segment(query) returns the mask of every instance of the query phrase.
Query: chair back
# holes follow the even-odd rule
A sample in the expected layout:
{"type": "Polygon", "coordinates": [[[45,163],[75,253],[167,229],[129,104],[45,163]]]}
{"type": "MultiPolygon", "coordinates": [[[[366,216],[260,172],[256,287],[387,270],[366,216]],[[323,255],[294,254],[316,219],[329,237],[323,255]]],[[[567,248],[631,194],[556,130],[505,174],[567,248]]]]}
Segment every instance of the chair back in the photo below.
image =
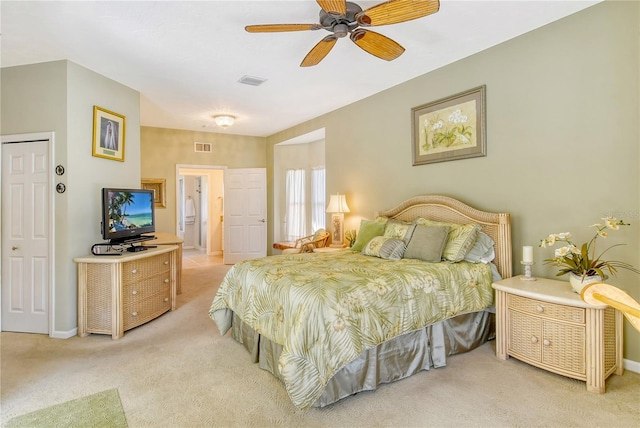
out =
{"type": "Polygon", "coordinates": [[[315,232],[314,236],[313,241],[315,248],[322,248],[327,246],[330,235],[331,234],[324,229],[320,229],[315,232]]]}

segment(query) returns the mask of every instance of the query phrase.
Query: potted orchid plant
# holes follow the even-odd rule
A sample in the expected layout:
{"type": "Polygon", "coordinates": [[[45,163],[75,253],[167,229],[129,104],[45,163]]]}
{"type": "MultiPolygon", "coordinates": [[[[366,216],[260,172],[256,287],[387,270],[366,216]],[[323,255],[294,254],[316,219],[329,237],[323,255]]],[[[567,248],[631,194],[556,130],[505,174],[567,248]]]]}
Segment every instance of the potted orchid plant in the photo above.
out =
{"type": "Polygon", "coordinates": [[[575,291],[579,293],[583,286],[591,282],[602,281],[607,278],[606,272],[614,277],[619,269],[624,269],[640,274],[640,270],[625,262],[614,260],[606,260],[602,257],[611,249],[624,244],[617,244],[610,246],[600,253],[596,253],[596,243],[598,238],[606,238],[610,230],[618,230],[623,226],[629,226],[629,224],[610,216],[602,219],[605,223],[597,223],[590,226],[596,229],[594,236],[588,241],[579,246],[571,241],[571,232],[552,234],[540,242],[540,247],[552,246],[558,242],[566,243],[566,245],[556,249],[553,258],[545,259],[545,264],[552,264],[559,267],[558,276],[569,274],[572,285],[575,291]]]}

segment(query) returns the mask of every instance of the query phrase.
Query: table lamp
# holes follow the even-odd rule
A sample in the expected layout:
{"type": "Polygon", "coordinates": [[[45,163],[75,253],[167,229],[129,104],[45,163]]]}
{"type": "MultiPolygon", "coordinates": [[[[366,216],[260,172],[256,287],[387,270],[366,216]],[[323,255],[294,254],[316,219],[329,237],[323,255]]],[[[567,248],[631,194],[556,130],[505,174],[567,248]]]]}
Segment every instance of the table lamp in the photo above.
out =
{"type": "Polygon", "coordinates": [[[344,217],[344,213],[350,212],[349,208],[347,204],[345,195],[338,194],[330,195],[330,200],[326,212],[332,214],[331,218],[332,230],[332,242],[329,247],[344,247],[343,241],[344,239],[344,229],[343,225],[344,217]]]}

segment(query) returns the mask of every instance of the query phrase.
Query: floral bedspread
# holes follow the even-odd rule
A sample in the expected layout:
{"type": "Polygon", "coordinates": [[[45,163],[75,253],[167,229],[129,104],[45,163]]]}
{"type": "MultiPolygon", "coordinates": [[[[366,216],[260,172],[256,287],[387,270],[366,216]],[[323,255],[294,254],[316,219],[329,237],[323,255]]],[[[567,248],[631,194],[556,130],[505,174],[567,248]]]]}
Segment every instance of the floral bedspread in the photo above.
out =
{"type": "Polygon", "coordinates": [[[431,263],[409,259],[390,261],[346,250],[337,252],[270,256],[237,263],[229,271],[223,280],[210,308],[209,315],[217,324],[223,335],[229,330],[229,309],[256,331],[283,347],[279,363],[279,369],[292,402],[300,409],[310,407],[321,394],[330,378],[340,369],[368,349],[397,336],[463,313],[481,310],[493,305],[492,276],[490,266],[480,263],[431,263]]]}

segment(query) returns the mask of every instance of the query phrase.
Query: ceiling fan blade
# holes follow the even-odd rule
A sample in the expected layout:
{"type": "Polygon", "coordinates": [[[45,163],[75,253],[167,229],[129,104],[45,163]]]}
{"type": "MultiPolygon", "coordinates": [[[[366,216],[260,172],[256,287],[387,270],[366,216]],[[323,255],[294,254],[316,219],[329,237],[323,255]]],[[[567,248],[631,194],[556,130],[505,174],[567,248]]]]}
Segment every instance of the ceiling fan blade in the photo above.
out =
{"type": "Polygon", "coordinates": [[[378,26],[399,23],[423,17],[438,12],[440,5],[438,0],[391,0],[384,3],[377,5],[358,13],[355,18],[360,25],[365,26],[378,26]]]}
{"type": "Polygon", "coordinates": [[[393,40],[381,34],[360,28],[352,32],[350,38],[354,43],[367,52],[379,58],[389,61],[393,60],[399,57],[405,50],[403,47],[393,40]]]}
{"type": "Polygon", "coordinates": [[[301,67],[305,67],[317,65],[330,51],[336,43],[337,39],[335,36],[331,35],[323,39],[317,44],[312,49],[305,57],[300,65],[301,67]]]}
{"type": "Polygon", "coordinates": [[[330,14],[346,15],[347,11],[346,0],[317,0],[317,2],[324,11],[330,14]]]}
{"type": "Polygon", "coordinates": [[[322,29],[322,26],[318,24],[268,24],[264,25],[250,25],[245,27],[245,31],[252,33],[277,32],[285,32],[298,31],[315,30],[322,29]]]}

